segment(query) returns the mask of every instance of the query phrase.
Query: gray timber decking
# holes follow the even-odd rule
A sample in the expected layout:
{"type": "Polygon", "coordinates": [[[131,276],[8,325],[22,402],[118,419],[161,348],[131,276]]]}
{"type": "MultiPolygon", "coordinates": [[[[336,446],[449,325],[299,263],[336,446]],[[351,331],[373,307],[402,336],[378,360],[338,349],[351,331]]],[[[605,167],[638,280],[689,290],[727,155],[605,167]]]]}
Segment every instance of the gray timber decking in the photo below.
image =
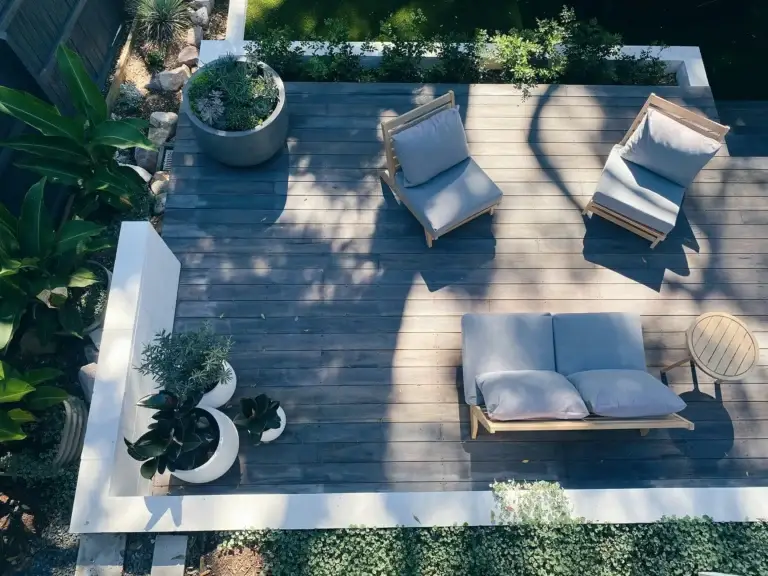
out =
{"type": "MultiPolygon", "coordinates": [[[[467,312],[523,312],[630,311],[642,313],[649,369],[653,374],[685,353],[685,331],[698,313],[721,310],[743,318],[763,343],[768,325],[768,159],[720,152],[689,190],[674,234],[652,251],[647,242],[597,217],[588,222],[580,216],[612,145],[618,142],[652,89],[644,87],[541,86],[525,102],[512,86],[423,86],[403,84],[294,84],[286,85],[292,121],[286,152],[258,169],[227,169],[198,152],[187,118],[180,118],[163,237],[182,263],[175,328],[192,328],[206,321],[235,341],[231,362],[238,375],[237,397],[265,392],[281,402],[289,416],[286,432],[276,443],[252,448],[243,441],[238,466],[213,485],[170,487],[183,493],[389,491],[484,489],[495,479],[549,479],[573,487],[768,485],[768,354],[745,382],[714,385],[707,376],[684,367],[671,371],[667,383],[689,403],[683,415],[695,422],[696,431],[652,431],[644,438],[631,431],[496,434],[469,440],[468,410],[461,397],[460,316],[467,312]],[[378,123],[443,93],[454,87],[473,156],[505,192],[497,214],[479,218],[426,247],[422,229],[377,178],[384,161],[378,123]]],[[[658,94],[717,118],[717,109],[708,89],[654,88],[658,94]]]]}

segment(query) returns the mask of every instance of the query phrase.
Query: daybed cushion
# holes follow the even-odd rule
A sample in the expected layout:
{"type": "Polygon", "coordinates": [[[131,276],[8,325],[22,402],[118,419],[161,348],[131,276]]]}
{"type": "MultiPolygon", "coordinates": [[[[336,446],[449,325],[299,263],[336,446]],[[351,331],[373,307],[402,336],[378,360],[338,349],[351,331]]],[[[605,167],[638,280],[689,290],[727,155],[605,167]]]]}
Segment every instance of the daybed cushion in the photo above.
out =
{"type": "Polygon", "coordinates": [[[399,169],[394,176],[401,198],[425,228],[436,238],[468,218],[489,208],[501,200],[502,192],[472,158],[467,159],[446,170],[420,186],[406,188],[403,172],[399,169]]]}
{"type": "Polygon", "coordinates": [[[467,314],[462,317],[462,356],[464,393],[466,402],[471,405],[482,404],[482,398],[478,393],[476,379],[479,375],[489,372],[520,370],[555,370],[555,358],[552,334],[552,317],[548,314],[467,314]]]}
{"type": "Polygon", "coordinates": [[[621,156],[625,159],[641,166],[685,188],[689,186],[697,175],[721,147],[721,143],[690,128],[655,109],[649,108],[646,115],[621,150],[621,156]]]}
{"type": "Polygon", "coordinates": [[[513,420],[548,419],[583,419],[588,415],[588,411],[576,388],[563,376],[554,371],[538,370],[521,370],[515,371],[493,372],[482,374],[475,380],[483,396],[487,412],[491,419],[503,421],[513,420]]]}
{"type": "Polygon", "coordinates": [[[603,170],[593,198],[596,203],[653,229],[666,234],[674,228],[684,196],[685,188],[639,165],[622,158],[620,152],[621,147],[615,146],[612,151],[603,170]]]}
{"type": "Polygon", "coordinates": [[[637,418],[669,415],[683,410],[686,406],[684,401],[660,381],[643,370],[591,370],[572,374],[567,378],[577,389],[590,412],[602,416],[622,418],[637,418]]]}
{"type": "Polygon", "coordinates": [[[395,152],[404,174],[403,185],[407,187],[418,186],[469,157],[469,152],[465,134],[458,108],[454,107],[440,112],[402,131],[391,135],[395,152]]]}
{"type": "Polygon", "coordinates": [[[627,313],[577,313],[573,314],[557,314],[553,316],[553,325],[557,371],[566,376],[581,371],[607,369],[624,369],[645,371],[646,367],[641,323],[639,315],[627,313]]]}

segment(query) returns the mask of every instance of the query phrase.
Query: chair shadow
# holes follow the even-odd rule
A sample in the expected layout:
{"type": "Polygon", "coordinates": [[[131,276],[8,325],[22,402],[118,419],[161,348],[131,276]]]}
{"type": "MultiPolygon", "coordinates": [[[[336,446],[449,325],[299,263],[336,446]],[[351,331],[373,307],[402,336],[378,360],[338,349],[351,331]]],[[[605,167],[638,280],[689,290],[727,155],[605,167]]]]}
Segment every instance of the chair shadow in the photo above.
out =
{"type": "Polygon", "coordinates": [[[649,241],[594,214],[590,217],[584,216],[586,230],[583,242],[583,256],[587,261],[612,270],[633,281],[659,292],[667,269],[680,276],[689,276],[690,270],[684,248],[699,252],[700,247],[685,213],[681,211],[676,226],[666,239],[652,249],[649,241]]]}

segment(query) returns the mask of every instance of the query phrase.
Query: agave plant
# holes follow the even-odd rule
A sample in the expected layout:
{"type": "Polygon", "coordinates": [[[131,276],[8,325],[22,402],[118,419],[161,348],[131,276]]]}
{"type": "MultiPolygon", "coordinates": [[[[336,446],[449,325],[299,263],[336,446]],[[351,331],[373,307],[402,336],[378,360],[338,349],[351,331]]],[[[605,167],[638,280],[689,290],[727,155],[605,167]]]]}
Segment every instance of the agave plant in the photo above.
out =
{"type": "Polygon", "coordinates": [[[138,119],[110,120],[105,100],[96,84],[91,80],[80,58],[66,47],[60,46],[57,51],[57,60],[60,73],[68,89],[73,106],[78,113],[74,116],[65,116],[55,107],[28,93],[0,86],[0,111],[22,121],[39,133],[23,134],[2,142],[0,145],[25,153],[14,165],[39,173],[56,182],[75,187],[74,212],[85,218],[105,203],[120,210],[133,208],[134,198],[147,193],[145,181],[132,169],[118,164],[114,158],[117,150],[136,147],[152,150],[156,148],[141,132],[148,127],[145,121],[138,119]]]}
{"type": "Polygon", "coordinates": [[[281,419],[278,413],[279,402],[271,399],[266,394],[261,394],[253,398],[242,398],[240,401],[240,413],[235,417],[234,422],[236,426],[245,430],[254,444],[259,444],[264,432],[273,429],[278,429],[281,425],[281,419]]]}
{"type": "Polygon", "coordinates": [[[58,232],[54,229],[53,222],[44,205],[44,188],[46,179],[44,178],[30,188],[23,201],[20,218],[16,218],[0,203],[0,350],[8,347],[25,314],[29,314],[35,319],[35,328],[41,340],[47,341],[53,333],[60,332],[80,336],[83,326],[75,301],[70,292],[72,288],[83,288],[98,282],[97,275],[83,264],[86,255],[110,247],[110,243],[98,238],[104,227],[82,220],[66,221],[58,232]]]}
{"type": "Polygon", "coordinates": [[[37,421],[38,417],[34,413],[45,410],[67,399],[69,395],[63,390],[54,386],[42,386],[41,384],[62,376],[62,372],[52,368],[40,368],[21,373],[4,362],[0,360],[0,442],[8,442],[22,440],[27,437],[21,424],[37,421]]]}
{"type": "Polygon", "coordinates": [[[190,25],[190,18],[187,3],[182,0],[136,0],[134,6],[137,29],[143,38],[164,52],[180,35],[190,25]]]}
{"type": "Polygon", "coordinates": [[[138,401],[137,406],[158,410],[152,416],[153,422],[148,426],[149,430],[134,442],[124,439],[129,456],[143,463],[140,470],[143,478],[150,479],[157,473],[163,474],[166,469],[172,472],[176,470],[189,470],[199,467],[209,459],[219,442],[219,431],[205,412],[195,406],[200,397],[181,402],[177,396],[168,392],[161,392],[143,397],[138,401]]]}

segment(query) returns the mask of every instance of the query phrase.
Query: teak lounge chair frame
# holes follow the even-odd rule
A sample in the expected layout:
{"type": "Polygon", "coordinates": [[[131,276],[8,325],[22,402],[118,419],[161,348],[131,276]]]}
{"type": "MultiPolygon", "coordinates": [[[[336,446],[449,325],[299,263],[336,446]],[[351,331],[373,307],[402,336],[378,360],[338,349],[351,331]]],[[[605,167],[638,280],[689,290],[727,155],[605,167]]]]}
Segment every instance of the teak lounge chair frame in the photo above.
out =
{"type": "MultiPolygon", "coordinates": [[[[647,113],[649,108],[653,108],[682,124],[708,137],[722,143],[730,128],[664,99],[652,93],[641,109],[628,131],[619,145],[624,145],[635,131],[647,113]]],[[[655,248],[658,243],[666,238],[667,234],[659,231],[599,204],[592,199],[583,210],[583,215],[596,214],[652,242],[651,248],[655,248]]]]}
{"type": "MultiPolygon", "coordinates": [[[[442,96],[403,115],[381,123],[381,127],[386,155],[386,169],[381,177],[392,191],[397,201],[405,205],[422,225],[424,229],[427,246],[431,248],[433,243],[437,236],[433,236],[428,227],[419,217],[409,204],[406,196],[399,191],[394,176],[400,164],[395,154],[392,139],[392,135],[418,124],[439,112],[456,106],[454,92],[450,91],[442,96]]],[[[487,212],[492,215],[498,203],[492,206],[469,216],[441,233],[443,235],[487,212]]]]}

